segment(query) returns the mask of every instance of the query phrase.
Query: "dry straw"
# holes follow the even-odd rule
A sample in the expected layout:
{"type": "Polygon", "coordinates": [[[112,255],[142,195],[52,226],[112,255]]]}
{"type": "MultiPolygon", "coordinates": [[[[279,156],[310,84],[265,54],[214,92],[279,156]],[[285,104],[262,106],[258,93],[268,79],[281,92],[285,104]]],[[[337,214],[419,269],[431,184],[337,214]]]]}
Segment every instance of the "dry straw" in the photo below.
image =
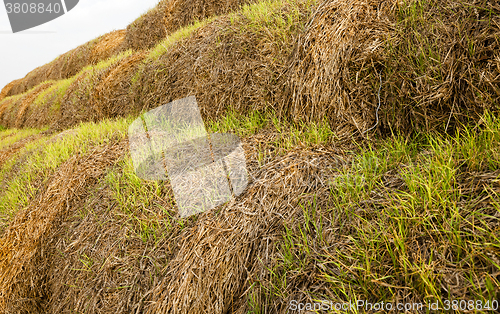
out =
{"type": "Polygon", "coordinates": [[[59,81],[40,94],[29,107],[26,114],[26,118],[22,127],[37,128],[42,128],[50,125],[56,121],[62,99],[71,80],[67,81],[59,81]]]}
{"type": "Polygon", "coordinates": [[[355,129],[362,131],[374,124],[376,101],[372,82],[377,66],[379,71],[383,62],[384,43],[393,39],[395,31],[395,22],[392,12],[394,1],[335,0],[337,1],[325,1],[320,5],[307,26],[306,31],[298,41],[287,72],[288,79],[282,102],[282,111],[297,119],[309,121],[319,121],[325,116],[341,134],[345,128],[350,134],[355,129]]]}
{"type": "Polygon", "coordinates": [[[0,102],[6,97],[7,97],[11,89],[17,84],[19,80],[14,80],[5,86],[0,92],[0,102]]]}
{"type": "Polygon", "coordinates": [[[125,42],[126,30],[118,30],[109,33],[103,36],[101,40],[94,46],[91,52],[90,60],[90,64],[96,64],[101,61],[108,59],[113,56],[117,55],[122,52],[126,50],[125,42]]]}
{"type": "Polygon", "coordinates": [[[286,69],[287,61],[303,25],[307,21],[310,5],[309,1],[286,2],[274,2],[266,14],[261,14],[257,6],[245,11],[222,17],[196,30],[186,38],[168,47],[163,54],[152,56],[139,72],[139,77],[133,88],[135,106],[145,110],[191,95],[196,95],[203,115],[216,118],[223,114],[230,106],[242,114],[252,109],[263,110],[274,105],[280,97],[286,78],[282,75],[286,69]]]}
{"type": "Polygon", "coordinates": [[[50,262],[55,255],[54,251],[47,251],[54,239],[53,234],[58,231],[58,227],[68,214],[72,204],[80,195],[87,185],[92,185],[124,150],[124,145],[115,145],[97,148],[88,155],[79,157],[75,156],[61,166],[48,183],[44,192],[39,195],[29,207],[19,213],[0,239],[0,303],[0,313],[38,313],[43,311],[44,292],[47,288],[47,279],[45,275],[51,266],[50,262]]]}
{"type": "Polygon", "coordinates": [[[136,50],[148,49],[153,47],[168,35],[183,27],[193,23],[195,20],[202,20],[211,16],[224,14],[240,8],[244,4],[255,1],[249,0],[212,0],[208,1],[194,0],[162,0],[157,6],[146,13],[127,27],[127,36],[126,34],[127,47],[136,50]]]}
{"type": "Polygon", "coordinates": [[[20,94],[25,92],[43,82],[49,80],[58,80],[70,78],[78,73],[86,66],[97,63],[121,52],[125,50],[124,40],[125,36],[125,30],[118,30],[106,34],[84,44],[60,56],[56,59],[49,63],[37,68],[29,73],[22,79],[11,82],[12,86],[7,93],[8,96],[20,94]]]}
{"type": "Polygon", "coordinates": [[[409,132],[437,130],[448,131],[462,123],[478,119],[485,109],[496,110],[500,95],[499,89],[498,54],[500,47],[500,24],[499,19],[500,7],[481,0],[466,4],[449,1],[412,2],[340,0],[336,1],[325,1],[318,9],[298,43],[288,74],[289,79],[283,101],[283,109],[290,112],[291,116],[312,121],[326,116],[335,128],[365,132],[377,122],[376,115],[379,105],[382,113],[378,130],[409,132]],[[382,86],[382,103],[378,102],[377,91],[382,86]]]}
{"type": "MultiPolygon", "coordinates": [[[[379,102],[381,114],[376,131],[395,129],[405,132],[453,128],[467,117],[473,119],[485,109],[494,109],[499,100],[498,83],[500,76],[499,21],[500,7],[487,1],[473,1],[465,5],[454,1],[401,3],[379,0],[328,0],[319,4],[311,17],[307,8],[285,2],[274,11],[274,19],[257,22],[242,13],[217,19],[171,47],[142,66],[137,77],[132,75],[143,57],[127,57],[94,73],[85,73],[71,85],[66,94],[60,117],[61,128],[81,120],[124,114],[121,109],[112,107],[113,100],[128,102],[125,92],[133,82],[134,108],[147,110],[188,95],[197,95],[204,116],[219,117],[230,105],[242,113],[252,109],[262,110],[271,107],[282,117],[313,121],[327,119],[340,133],[363,132],[375,124],[379,102]],[[298,18],[285,34],[263,26],[277,21],[279,15],[286,21],[291,15],[298,18]],[[406,11],[411,5],[416,11],[406,11]]],[[[29,207],[18,214],[0,240],[0,311],[7,313],[60,313],[66,311],[94,313],[249,313],[249,300],[265,305],[269,312],[286,313],[288,304],[282,300],[305,298],[304,290],[328,296],[327,283],[316,280],[320,275],[314,267],[329,267],[332,272],[340,271],[332,265],[319,265],[291,274],[283,298],[268,303],[266,294],[273,289],[273,268],[281,257],[279,251],[287,225],[306,224],[301,201],[326,209],[330,195],[328,183],[344,160],[343,156],[332,148],[296,149],[275,158],[261,168],[257,167],[259,141],[246,140],[245,146],[252,182],[242,196],[219,209],[199,215],[181,228],[177,225],[156,226],[166,238],[140,239],[129,236],[144,230],[132,230],[131,213],[117,211],[118,203],[111,196],[111,187],[103,180],[106,172],[125,152],[126,144],[102,146],[86,157],[76,156],[59,168],[29,207]],[[75,213],[84,209],[82,219],[75,213]]],[[[161,196],[148,203],[137,200],[137,211],[157,222],[174,214],[165,200],[172,191],[164,184],[161,196]]],[[[334,217],[321,234],[328,244],[336,244],[333,249],[348,255],[338,233],[339,227],[356,228],[361,226],[349,225],[349,217],[334,217]]],[[[403,297],[408,293],[405,287],[391,287],[403,297]]],[[[10,107],[14,99],[2,101],[0,111],[10,107]]],[[[344,270],[357,271],[342,265],[344,270]]]]}
{"type": "Polygon", "coordinates": [[[137,53],[123,59],[114,69],[110,71],[108,75],[103,78],[100,84],[96,86],[96,89],[94,94],[92,103],[96,104],[95,108],[97,119],[100,120],[107,117],[108,118],[128,115],[133,113],[137,114],[139,110],[133,106],[133,100],[131,92],[132,80],[141,63],[146,56],[146,53],[137,53]]]}
{"type": "Polygon", "coordinates": [[[39,94],[43,92],[54,84],[54,81],[49,81],[38,85],[23,98],[22,99],[19,105],[15,106],[17,111],[16,119],[13,125],[17,128],[25,125],[26,115],[29,108],[35,101],[39,94]]]}
{"type": "Polygon", "coordinates": [[[95,95],[97,88],[104,78],[115,68],[119,65],[122,60],[130,56],[131,52],[127,51],[116,56],[101,62],[94,66],[90,66],[85,68],[73,79],[65,91],[60,103],[60,107],[54,117],[51,129],[56,130],[66,128],[84,121],[97,121],[100,101],[95,95]]]}
{"type": "MultiPolygon", "coordinates": [[[[19,213],[0,240],[0,272],[7,275],[0,277],[0,309],[7,313],[59,313],[69,309],[91,313],[111,312],[176,313],[248,313],[247,294],[253,292],[252,283],[270,276],[267,266],[272,265],[277,253],[275,243],[280,239],[284,229],[283,223],[301,215],[302,210],[298,204],[309,193],[318,193],[317,205],[321,207],[328,198],[328,190],[323,186],[332,172],[324,169],[333,169],[343,163],[343,158],[336,150],[314,149],[297,149],[274,159],[262,168],[257,165],[258,143],[262,139],[258,137],[254,140],[244,140],[244,148],[250,161],[249,168],[253,182],[245,193],[219,210],[202,214],[183,228],[176,224],[163,230],[167,238],[158,243],[153,239],[142,241],[132,234],[128,214],[116,210],[116,201],[109,197],[111,192],[102,179],[106,171],[124,153],[125,143],[97,148],[88,156],[74,157],[59,168],[30,207],[19,213]],[[75,215],[83,208],[92,208],[83,218],[75,215]]],[[[154,215],[157,220],[166,213],[157,206],[140,209],[142,216],[154,215]]],[[[162,190],[163,197],[173,192],[166,184],[162,190]]],[[[173,210],[161,197],[156,201],[173,210]]]]}

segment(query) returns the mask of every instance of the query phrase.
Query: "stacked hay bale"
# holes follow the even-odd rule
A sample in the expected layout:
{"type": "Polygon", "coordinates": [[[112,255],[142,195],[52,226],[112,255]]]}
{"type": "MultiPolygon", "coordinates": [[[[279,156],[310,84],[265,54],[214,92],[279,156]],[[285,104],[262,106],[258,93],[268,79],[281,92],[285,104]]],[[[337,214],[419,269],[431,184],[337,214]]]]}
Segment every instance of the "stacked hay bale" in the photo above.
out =
{"type": "Polygon", "coordinates": [[[97,95],[98,87],[101,83],[109,74],[113,70],[120,65],[123,60],[131,56],[130,50],[115,57],[102,62],[96,65],[83,70],[69,87],[65,93],[61,103],[61,107],[59,113],[56,123],[52,125],[52,129],[59,129],[69,127],[80,122],[89,121],[97,121],[100,117],[99,112],[102,112],[100,99],[97,95]]]}
{"type": "Polygon", "coordinates": [[[289,55],[308,18],[311,7],[311,1],[275,1],[263,14],[258,5],[251,7],[244,11],[220,18],[196,30],[185,38],[174,43],[166,42],[163,48],[161,43],[150,55],[139,72],[138,78],[133,87],[135,106],[146,110],[189,95],[196,95],[203,116],[217,118],[230,107],[243,114],[250,110],[263,110],[274,106],[280,94],[286,79],[283,74],[286,69],[289,55]]]}
{"type": "Polygon", "coordinates": [[[60,56],[51,62],[35,69],[27,74],[23,79],[13,81],[10,89],[6,92],[8,96],[20,94],[25,92],[43,82],[49,80],[60,80],[69,78],[75,75],[88,65],[96,64],[101,61],[125,51],[124,38],[125,40],[125,30],[118,30],[106,34],[84,44],[60,56]]]}
{"type": "Polygon", "coordinates": [[[375,113],[373,107],[376,102],[376,96],[373,92],[374,80],[374,65],[380,69],[381,55],[384,50],[384,43],[394,35],[394,21],[391,17],[390,10],[393,1],[367,0],[335,0],[333,1],[324,1],[318,8],[303,34],[297,42],[295,52],[291,59],[287,77],[286,89],[282,96],[282,110],[296,120],[315,121],[328,117],[339,133],[350,132],[354,129],[367,130],[373,123],[375,113]]]}
{"type": "Polygon", "coordinates": [[[55,122],[58,117],[63,97],[70,86],[78,77],[77,75],[69,79],[59,81],[43,92],[34,100],[32,105],[28,107],[23,127],[40,128],[48,126],[55,122]]]}
{"type": "Polygon", "coordinates": [[[126,41],[127,47],[136,50],[148,49],[154,46],[158,42],[164,38],[167,34],[166,30],[164,26],[163,19],[167,5],[167,1],[163,0],[157,6],[151,9],[129,25],[127,26],[126,41]]]}
{"type": "Polygon", "coordinates": [[[15,95],[19,97],[10,97],[13,101],[5,103],[7,104],[2,105],[2,109],[0,115],[0,120],[2,125],[6,127],[20,127],[24,125],[25,115],[27,110],[37,97],[41,93],[55,83],[53,81],[49,81],[41,84],[27,92],[20,95],[15,95]]]}
{"type": "Polygon", "coordinates": [[[96,88],[94,95],[93,103],[99,104],[96,108],[97,119],[109,118],[128,115],[133,113],[138,114],[141,108],[134,106],[134,102],[131,91],[133,78],[142,62],[147,54],[140,52],[125,58],[112,70],[109,73],[96,88]]]}
{"type": "Polygon", "coordinates": [[[6,97],[8,97],[8,95],[11,89],[17,84],[19,80],[14,80],[5,86],[0,92],[0,101],[1,101],[6,97]]]}
{"type": "Polygon", "coordinates": [[[186,26],[197,20],[201,20],[211,16],[225,14],[233,11],[248,3],[255,2],[255,0],[213,0],[208,2],[201,0],[192,1],[188,0],[162,0],[157,6],[143,15],[127,27],[127,36],[126,34],[127,47],[136,50],[142,50],[151,48],[168,35],[182,27],[186,26]]]}
{"type": "Polygon", "coordinates": [[[19,128],[25,125],[26,115],[29,108],[34,102],[37,97],[44,91],[50,87],[56,82],[52,81],[49,81],[42,83],[37,86],[30,91],[25,97],[23,97],[18,106],[15,108],[17,112],[15,121],[13,125],[14,127],[19,128]]]}
{"type": "Polygon", "coordinates": [[[329,0],[319,6],[306,31],[299,41],[288,72],[289,79],[282,101],[283,107],[291,116],[309,121],[316,120],[326,117],[340,133],[344,130],[361,134],[376,125],[382,130],[389,131],[415,132],[421,130],[451,131],[454,127],[470,119],[477,120],[484,109],[495,110],[500,96],[498,64],[500,47],[498,36],[500,29],[500,7],[491,6],[489,1],[475,0],[471,6],[450,0],[445,3],[435,1],[403,3],[375,0],[329,0]]]}
{"type": "Polygon", "coordinates": [[[122,52],[126,50],[125,39],[126,34],[126,30],[117,30],[104,35],[93,47],[90,56],[90,60],[89,64],[96,64],[101,61],[108,59],[113,56],[117,55],[122,52]]]}
{"type": "Polygon", "coordinates": [[[6,123],[7,121],[6,116],[6,112],[10,112],[10,107],[11,109],[13,105],[21,96],[22,95],[17,95],[15,96],[7,97],[0,101],[0,125],[4,127],[6,127],[6,123]]]}

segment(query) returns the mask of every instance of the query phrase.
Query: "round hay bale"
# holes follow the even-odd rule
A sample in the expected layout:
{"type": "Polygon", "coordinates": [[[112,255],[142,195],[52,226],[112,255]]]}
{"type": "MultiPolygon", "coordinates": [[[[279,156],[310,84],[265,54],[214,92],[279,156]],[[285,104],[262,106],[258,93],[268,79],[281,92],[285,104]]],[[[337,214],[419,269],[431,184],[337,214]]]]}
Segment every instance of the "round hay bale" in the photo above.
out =
{"type": "Polygon", "coordinates": [[[72,83],[68,88],[62,98],[59,113],[50,129],[54,129],[58,130],[67,127],[84,119],[83,113],[87,111],[90,97],[88,89],[92,87],[90,83],[92,76],[91,71],[88,70],[81,73],[72,83]]]}
{"type": "Polygon", "coordinates": [[[203,116],[216,118],[222,114],[230,107],[243,114],[251,110],[262,110],[273,107],[283,89],[285,78],[283,74],[294,45],[308,19],[310,7],[304,2],[292,2],[278,2],[268,14],[260,19],[252,19],[240,12],[231,16],[224,16],[196,30],[188,37],[172,44],[165,52],[156,59],[150,59],[140,70],[138,79],[133,86],[135,106],[147,110],[190,95],[196,95],[203,116]]]}
{"type": "Polygon", "coordinates": [[[48,81],[43,83],[42,83],[33,89],[24,97],[23,97],[21,102],[17,111],[16,119],[13,126],[17,128],[23,127],[25,126],[26,114],[28,109],[34,102],[38,95],[51,86],[56,82],[52,81],[48,81]]]}
{"type": "Polygon", "coordinates": [[[286,90],[281,101],[283,110],[293,117],[310,121],[327,118],[338,131],[350,136],[354,133],[362,134],[375,127],[382,132],[389,134],[396,130],[406,133],[435,130],[449,132],[461,124],[479,119],[484,110],[497,110],[500,93],[500,80],[494,54],[500,50],[498,35],[500,31],[500,8],[488,5],[489,1],[477,0],[470,5],[453,1],[407,2],[376,0],[328,0],[319,5],[303,36],[299,40],[287,74],[289,78],[286,90]],[[410,7],[423,13],[416,16],[410,7]]]}
{"type": "Polygon", "coordinates": [[[13,96],[5,98],[1,101],[0,102],[0,125],[4,126],[5,128],[6,124],[5,125],[6,119],[3,118],[6,116],[6,112],[8,112],[8,110],[12,105],[19,97],[20,96],[13,96]]]}
{"type": "Polygon", "coordinates": [[[22,94],[11,97],[2,103],[0,111],[0,117],[2,125],[6,127],[17,128],[24,126],[24,122],[26,117],[26,112],[29,107],[34,101],[37,96],[42,92],[51,86],[54,82],[49,81],[41,84],[29,91],[22,94]]]}
{"type": "Polygon", "coordinates": [[[91,64],[96,64],[100,61],[105,60],[124,51],[125,51],[125,45],[124,43],[126,34],[126,30],[118,30],[109,33],[103,36],[101,40],[93,47],[91,54],[90,60],[91,64]]]}
{"type": "Polygon", "coordinates": [[[134,104],[131,90],[133,77],[136,73],[139,66],[142,61],[146,56],[146,53],[142,52],[143,53],[137,53],[122,60],[102,81],[96,88],[94,95],[93,103],[98,104],[96,105],[98,119],[108,118],[127,115],[141,110],[133,106],[134,104]]]}
{"type": "Polygon", "coordinates": [[[90,59],[93,48],[96,43],[99,39],[96,39],[78,47],[70,52],[68,60],[64,64],[61,71],[61,78],[67,78],[71,77],[75,75],[82,70],[86,66],[91,64],[91,59],[90,59]]]}
{"type": "Polygon", "coordinates": [[[365,130],[374,124],[376,102],[376,97],[372,88],[380,84],[372,84],[374,79],[366,69],[375,63],[380,66],[382,53],[384,48],[382,44],[388,38],[393,36],[394,22],[390,11],[393,1],[379,0],[329,0],[319,5],[304,33],[297,42],[295,52],[290,61],[290,67],[286,74],[288,78],[285,91],[282,95],[281,110],[297,120],[319,122],[326,116],[337,130],[351,133],[353,129],[365,130]]]}
{"type": "Polygon", "coordinates": [[[32,128],[41,128],[49,125],[55,122],[59,115],[60,107],[64,94],[74,79],[59,81],[38,95],[38,96],[29,107],[26,115],[25,126],[32,128]]]}
{"type": "Polygon", "coordinates": [[[15,80],[6,85],[1,91],[0,94],[0,101],[7,97],[8,97],[9,94],[11,89],[17,84],[19,84],[19,80],[20,82],[19,78],[18,80],[15,80]]]}
{"type": "Polygon", "coordinates": [[[10,91],[8,95],[16,95],[24,93],[28,91],[41,83],[49,80],[50,73],[51,73],[54,61],[52,62],[36,68],[27,74],[24,78],[17,80],[17,82],[10,91]]]}
{"type": "Polygon", "coordinates": [[[126,41],[127,48],[130,48],[136,50],[149,49],[166,36],[167,34],[163,21],[167,4],[167,1],[160,1],[158,5],[144,14],[129,25],[127,26],[126,41]]]}
{"type": "Polygon", "coordinates": [[[210,1],[198,0],[162,0],[157,6],[146,13],[127,27],[127,36],[126,34],[127,47],[136,50],[148,49],[153,47],[160,41],[170,34],[181,28],[190,24],[197,20],[202,20],[212,16],[225,14],[239,9],[242,5],[254,2],[256,0],[214,0],[210,1]]]}
{"type": "Polygon", "coordinates": [[[18,108],[25,94],[20,94],[22,95],[16,95],[5,99],[0,108],[0,125],[4,126],[5,127],[12,127],[14,124],[16,117],[16,112],[17,114],[16,108],[18,108]]]}
{"type": "Polygon", "coordinates": [[[120,64],[123,59],[128,57],[131,53],[127,52],[120,55],[115,58],[89,68],[81,73],[69,87],[65,93],[61,103],[60,113],[55,124],[50,127],[55,130],[72,126],[80,122],[91,121],[97,121],[99,117],[98,113],[100,104],[99,99],[96,95],[97,88],[105,77],[106,78],[113,69],[120,64]]]}
{"type": "Polygon", "coordinates": [[[60,80],[69,78],[75,75],[88,65],[95,64],[102,60],[106,59],[124,50],[123,40],[125,35],[125,30],[112,32],[88,42],[70,51],[63,54],[49,63],[42,66],[38,67],[30,72],[22,79],[17,80],[13,82],[11,87],[7,92],[6,96],[18,95],[27,91],[45,81],[52,80],[60,80]]]}

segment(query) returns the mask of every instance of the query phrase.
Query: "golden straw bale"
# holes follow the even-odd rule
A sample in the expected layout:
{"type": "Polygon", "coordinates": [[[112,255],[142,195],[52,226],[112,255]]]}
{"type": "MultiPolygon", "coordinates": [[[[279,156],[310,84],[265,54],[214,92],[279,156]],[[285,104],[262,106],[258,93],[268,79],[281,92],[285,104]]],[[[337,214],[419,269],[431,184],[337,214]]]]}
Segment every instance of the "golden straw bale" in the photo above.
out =
{"type": "Polygon", "coordinates": [[[317,11],[296,46],[295,53],[291,60],[286,90],[281,101],[283,111],[287,111],[290,116],[311,121],[326,118],[338,129],[348,130],[349,134],[362,134],[376,125],[381,132],[389,134],[393,131],[412,132],[436,130],[450,132],[454,128],[471,120],[477,120],[484,110],[497,110],[500,97],[500,80],[495,63],[495,51],[500,51],[500,6],[493,6],[487,0],[475,0],[467,4],[454,1],[413,1],[407,2],[376,0],[328,0],[319,5],[317,11]],[[414,10],[423,13],[416,15],[414,10]]]}
{"type": "Polygon", "coordinates": [[[114,163],[118,156],[123,154],[126,145],[115,144],[102,147],[92,151],[89,155],[80,157],[74,156],[64,163],[50,179],[45,189],[29,207],[21,211],[11,223],[0,239],[0,313],[39,313],[44,312],[41,305],[36,302],[24,302],[20,300],[40,300],[40,293],[45,290],[48,278],[43,274],[51,265],[52,257],[56,256],[55,252],[45,255],[53,240],[52,236],[59,231],[59,226],[69,213],[72,204],[85,189],[86,185],[90,185],[103,177],[106,169],[114,163]]]}
{"type": "Polygon", "coordinates": [[[12,82],[10,87],[5,89],[6,96],[21,94],[43,82],[49,80],[58,80],[70,78],[78,73],[85,67],[92,64],[96,64],[101,61],[116,55],[125,50],[125,46],[124,41],[126,30],[117,30],[101,36],[82,45],[63,54],[51,62],[42,66],[38,67],[30,72],[22,79],[12,82]]]}
{"type": "Polygon", "coordinates": [[[1,101],[0,102],[0,125],[5,126],[6,119],[3,118],[6,116],[6,112],[8,112],[8,110],[12,105],[13,103],[17,101],[19,97],[13,96],[5,98],[1,101]]]}
{"type": "Polygon", "coordinates": [[[19,84],[19,80],[20,82],[19,78],[18,80],[15,80],[6,85],[1,91],[0,94],[0,101],[4,99],[4,98],[9,96],[10,91],[15,85],[19,84]]]}
{"type": "Polygon", "coordinates": [[[157,56],[155,51],[140,70],[137,79],[134,83],[133,88],[135,106],[146,110],[189,95],[196,95],[203,116],[216,118],[222,115],[230,107],[243,114],[251,110],[277,109],[276,105],[286,80],[284,73],[287,67],[287,63],[296,41],[309,17],[311,8],[307,1],[298,1],[293,3],[277,1],[265,15],[258,15],[258,7],[226,16],[222,16],[194,31],[191,35],[172,44],[157,56]]]}
{"type": "Polygon", "coordinates": [[[69,87],[66,91],[62,99],[59,114],[51,128],[57,130],[64,128],[70,127],[80,122],[89,121],[97,121],[99,118],[99,113],[100,99],[96,95],[98,87],[101,83],[109,74],[112,70],[119,66],[121,61],[131,55],[131,51],[127,51],[111,59],[104,61],[94,66],[84,69],[69,87]]]}
{"type": "Polygon", "coordinates": [[[209,1],[201,0],[162,0],[157,6],[146,13],[127,27],[127,36],[126,34],[127,47],[136,50],[148,49],[154,46],[168,35],[183,27],[193,23],[198,20],[202,20],[212,16],[225,14],[233,11],[248,3],[255,2],[255,0],[213,0],[209,1]]]}
{"type": "Polygon", "coordinates": [[[23,127],[26,119],[26,114],[28,109],[33,103],[40,93],[52,86],[56,82],[52,81],[49,81],[44,83],[40,84],[32,90],[24,97],[22,99],[17,110],[16,121],[15,119],[14,125],[10,125],[10,127],[14,127],[18,128],[23,127]]]}
{"type": "Polygon", "coordinates": [[[112,117],[123,116],[133,113],[136,113],[141,109],[134,107],[133,97],[131,93],[132,79],[136,72],[140,64],[147,55],[145,52],[134,54],[122,60],[102,81],[96,88],[96,89],[92,103],[96,104],[96,113],[99,120],[112,117]]]}
{"type": "Polygon", "coordinates": [[[126,30],[118,30],[109,33],[103,36],[101,40],[92,48],[90,60],[91,64],[96,64],[100,61],[105,60],[125,50],[125,46],[124,42],[126,34],[126,30]]]}

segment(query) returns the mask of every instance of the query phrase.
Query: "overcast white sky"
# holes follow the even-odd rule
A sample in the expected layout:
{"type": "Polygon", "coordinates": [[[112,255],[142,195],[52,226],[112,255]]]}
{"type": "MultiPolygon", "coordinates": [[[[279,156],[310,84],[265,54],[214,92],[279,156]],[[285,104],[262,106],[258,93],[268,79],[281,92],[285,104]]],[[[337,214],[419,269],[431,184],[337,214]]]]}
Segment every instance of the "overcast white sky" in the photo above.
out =
{"type": "Polygon", "coordinates": [[[24,77],[29,72],[35,68],[51,61],[60,55],[88,41],[113,30],[123,29],[142,14],[157,4],[160,0],[80,0],[77,6],[66,14],[50,22],[28,30],[14,34],[12,32],[4,4],[0,2],[0,89],[13,80],[24,77]]]}

